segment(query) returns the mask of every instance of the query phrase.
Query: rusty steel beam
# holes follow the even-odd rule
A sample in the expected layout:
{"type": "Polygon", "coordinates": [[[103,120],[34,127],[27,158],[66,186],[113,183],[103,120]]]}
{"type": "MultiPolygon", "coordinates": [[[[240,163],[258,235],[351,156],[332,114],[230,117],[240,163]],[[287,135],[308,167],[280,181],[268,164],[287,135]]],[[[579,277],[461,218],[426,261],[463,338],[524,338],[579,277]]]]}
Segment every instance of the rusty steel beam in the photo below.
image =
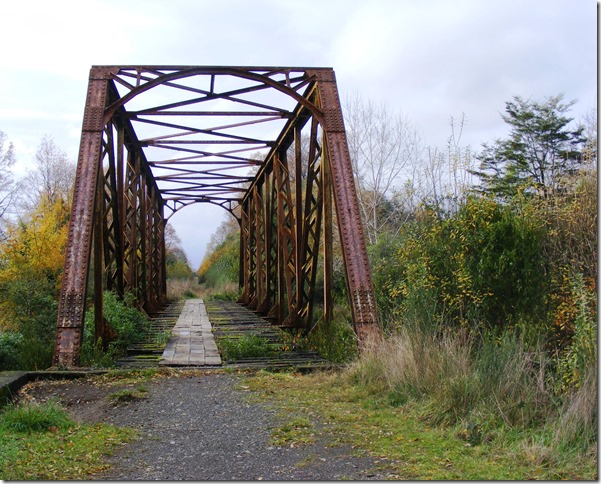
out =
{"type": "Polygon", "coordinates": [[[322,109],[324,113],[324,129],[326,146],[332,176],[333,192],[344,261],[347,277],[349,297],[355,331],[360,343],[365,343],[379,337],[380,331],[377,322],[377,310],[363,227],[354,180],[338,92],[333,70],[321,70],[316,73],[322,109]]]}
{"type": "Polygon", "coordinates": [[[339,229],[351,311],[360,343],[378,336],[377,313],[365,243],[334,73],[331,68],[279,67],[157,66],[98,66],[91,69],[59,307],[54,364],[69,367],[78,366],[84,314],[86,308],[88,272],[93,268],[94,296],[88,304],[95,310],[96,334],[105,341],[112,335],[103,317],[102,292],[109,289],[120,297],[132,293],[138,307],[150,313],[166,303],[165,226],[170,216],[193,203],[212,203],[234,214],[240,225],[240,302],[272,319],[274,323],[308,332],[315,327],[314,311],[319,269],[323,270],[323,320],[326,324],[332,317],[333,253],[332,248],[334,216],[339,229]],[[149,93],[158,86],[166,97],[159,101],[149,93]]]}
{"type": "Polygon", "coordinates": [[[117,69],[107,69],[93,68],[90,75],[82,132],[68,236],[62,284],[59,303],[57,326],[53,364],[57,366],[73,367],[78,366],[82,335],[91,247],[91,240],[94,215],[94,207],[100,160],[99,156],[104,126],[103,115],[107,101],[108,81],[117,69]]]}

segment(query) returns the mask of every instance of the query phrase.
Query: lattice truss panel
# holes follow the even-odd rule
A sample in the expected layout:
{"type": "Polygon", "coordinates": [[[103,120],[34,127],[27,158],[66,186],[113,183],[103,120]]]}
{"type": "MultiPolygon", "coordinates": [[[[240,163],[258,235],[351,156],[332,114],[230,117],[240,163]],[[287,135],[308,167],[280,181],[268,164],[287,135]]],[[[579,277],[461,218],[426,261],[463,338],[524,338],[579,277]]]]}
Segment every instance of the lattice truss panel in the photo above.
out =
{"type": "Polygon", "coordinates": [[[332,226],[336,215],[354,324],[360,342],[377,333],[377,316],[368,261],[334,73],[330,68],[99,66],[91,70],[82,134],[57,329],[55,364],[69,367],[78,365],[89,272],[93,273],[96,335],[107,341],[111,336],[102,314],[102,290],[111,290],[120,295],[132,292],[141,307],[150,313],[166,303],[165,225],[172,214],[194,203],[210,203],[222,207],[236,217],[240,225],[240,266],[241,302],[279,324],[311,331],[318,265],[323,264],[324,322],[329,322],[332,312],[332,226]]]}

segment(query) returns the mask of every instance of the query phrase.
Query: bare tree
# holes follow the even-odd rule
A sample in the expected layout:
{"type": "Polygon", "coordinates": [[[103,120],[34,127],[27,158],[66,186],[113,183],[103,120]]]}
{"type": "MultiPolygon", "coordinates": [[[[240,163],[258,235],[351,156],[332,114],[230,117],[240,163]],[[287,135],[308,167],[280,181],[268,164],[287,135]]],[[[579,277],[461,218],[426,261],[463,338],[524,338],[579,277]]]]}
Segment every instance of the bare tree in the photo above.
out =
{"type": "Polygon", "coordinates": [[[70,204],[76,169],[76,165],[68,159],[66,153],[58,147],[50,136],[44,135],[36,153],[36,161],[35,168],[29,171],[21,182],[22,192],[22,203],[27,210],[33,209],[44,197],[50,204],[62,199],[70,204]]]}
{"type": "Polygon", "coordinates": [[[454,211],[464,199],[473,187],[474,175],[471,173],[474,167],[474,158],[470,146],[463,146],[461,140],[465,124],[465,114],[458,121],[451,115],[450,122],[451,133],[447,140],[446,150],[435,147],[428,147],[422,165],[416,168],[410,185],[413,205],[417,207],[420,203],[427,205],[440,213],[454,211]]]}
{"type": "Polygon", "coordinates": [[[593,109],[586,113],[581,122],[584,129],[584,133],[585,143],[582,154],[583,158],[583,165],[597,168],[596,167],[597,162],[598,140],[598,129],[597,110],[593,109]]]}
{"type": "Polygon", "coordinates": [[[16,159],[14,147],[12,143],[7,143],[7,136],[0,130],[0,240],[3,240],[5,236],[6,219],[12,204],[16,191],[16,187],[12,175],[11,168],[16,159]]]}
{"type": "Polygon", "coordinates": [[[165,239],[165,247],[167,251],[180,249],[182,246],[182,242],[180,238],[172,224],[168,223],[165,227],[164,235],[165,239]]]}
{"type": "Polygon", "coordinates": [[[390,202],[394,194],[410,176],[423,151],[419,133],[415,125],[402,115],[392,112],[386,104],[377,105],[372,101],[365,101],[356,95],[347,99],[345,105],[345,124],[348,140],[349,150],[359,194],[359,203],[369,243],[376,243],[380,234],[387,228],[392,221],[398,222],[398,218],[403,215],[399,211],[404,205],[390,202]]]}

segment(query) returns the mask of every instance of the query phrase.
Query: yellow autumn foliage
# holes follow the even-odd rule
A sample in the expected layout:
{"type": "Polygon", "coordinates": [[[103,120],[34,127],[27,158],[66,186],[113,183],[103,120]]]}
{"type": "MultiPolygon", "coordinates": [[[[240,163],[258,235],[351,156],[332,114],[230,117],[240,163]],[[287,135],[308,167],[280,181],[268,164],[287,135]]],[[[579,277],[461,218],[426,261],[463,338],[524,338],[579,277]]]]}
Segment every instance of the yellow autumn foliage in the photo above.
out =
{"type": "Polygon", "coordinates": [[[10,327],[13,313],[10,298],[2,297],[2,293],[7,291],[25,277],[32,278],[49,283],[53,290],[52,296],[56,297],[60,288],[68,226],[69,209],[66,203],[61,200],[51,203],[43,199],[31,214],[8,227],[6,240],[0,244],[0,327],[10,327]]]}

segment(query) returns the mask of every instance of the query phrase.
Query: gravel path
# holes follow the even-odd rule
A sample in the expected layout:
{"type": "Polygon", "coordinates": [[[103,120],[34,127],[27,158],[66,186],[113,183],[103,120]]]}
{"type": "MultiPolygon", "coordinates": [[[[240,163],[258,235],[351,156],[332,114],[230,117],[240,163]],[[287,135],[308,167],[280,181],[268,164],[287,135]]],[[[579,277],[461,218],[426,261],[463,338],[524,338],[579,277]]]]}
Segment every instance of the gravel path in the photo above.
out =
{"type": "Polygon", "coordinates": [[[319,481],[349,479],[354,480],[379,479],[383,477],[369,470],[375,465],[370,459],[351,456],[349,447],[327,447],[328,436],[322,436],[315,444],[291,448],[269,446],[270,429],[279,425],[275,412],[259,403],[251,402],[240,389],[235,388],[240,381],[238,376],[226,374],[206,374],[184,377],[160,379],[148,384],[149,395],[146,399],[115,407],[105,412],[103,420],[113,424],[139,428],[140,438],[116,453],[110,460],[113,467],[99,479],[116,480],[311,480],[319,481]]]}

